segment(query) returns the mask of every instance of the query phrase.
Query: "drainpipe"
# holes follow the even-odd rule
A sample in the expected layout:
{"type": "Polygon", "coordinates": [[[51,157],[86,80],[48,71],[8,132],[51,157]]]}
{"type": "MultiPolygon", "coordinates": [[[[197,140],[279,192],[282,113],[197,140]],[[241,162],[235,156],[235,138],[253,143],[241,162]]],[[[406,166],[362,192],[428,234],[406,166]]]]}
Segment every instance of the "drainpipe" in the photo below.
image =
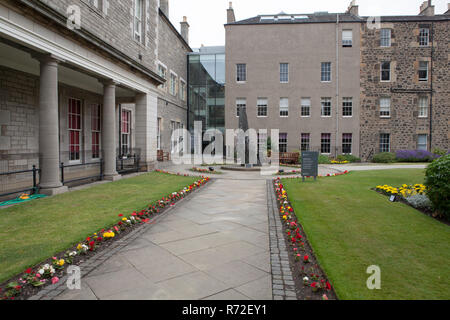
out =
{"type": "Polygon", "coordinates": [[[340,24],[339,18],[339,14],[337,14],[336,17],[336,125],[335,142],[336,140],[335,149],[335,157],[336,159],[338,155],[339,127],[339,22],[340,24]]]}
{"type": "Polygon", "coordinates": [[[430,97],[430,108],[429,112],[430,124],[430,133],[429,137],[430,141],[430,145],[429,149],[431,152],[432,148],[433,122],[433,74],[434,54],[434,22],[432,22],[431,27],[431,36],[432,42],[431,53],[430,80],[431,78],[430,87],[430,92],[431,90],[430,97]]]}

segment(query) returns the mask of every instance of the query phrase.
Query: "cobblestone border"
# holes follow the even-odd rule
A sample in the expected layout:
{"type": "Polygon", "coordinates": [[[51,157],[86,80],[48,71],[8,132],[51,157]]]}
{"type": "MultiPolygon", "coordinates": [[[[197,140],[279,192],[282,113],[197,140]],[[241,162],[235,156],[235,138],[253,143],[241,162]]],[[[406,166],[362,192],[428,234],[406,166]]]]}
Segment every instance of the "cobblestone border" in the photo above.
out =
{"type": "MultiPolygon", "coordinates": [[[[206,184],[190,193],[184,198],[176,202],[174,206],[168,208],[162,213],[152,219],[151,224],[145,224],[132,231],[119,240],[115,241],[111,246],[100,252],[79,265],[81,273],[81,279],[85,278],[101,264],[125,247],[130,244],[144,232],[153,227],[156,223],[181,204],[191,199],[193,195],[205,189],[205,188],[216,181],[214,179],[210,179],[206,184]]],[[[64,275],[57,284],[47,286],[40,291],[35,295],[26,300],[53,300],[67,290],[66,283],[68,279],[68,275],[64,275]]]]}
{"type": "Polygon", "coordinates": [[[266,180],[267,194],[267,206],[269,218],[270,257],[272,277],[272,288],[273,300],[298,300],[296,292],[295,284],[292,273],[292,266],[291,266],[285,241],[281,219],[278,213],[278,208],[273,187],[273,181],[271,180],[266,180]]]}

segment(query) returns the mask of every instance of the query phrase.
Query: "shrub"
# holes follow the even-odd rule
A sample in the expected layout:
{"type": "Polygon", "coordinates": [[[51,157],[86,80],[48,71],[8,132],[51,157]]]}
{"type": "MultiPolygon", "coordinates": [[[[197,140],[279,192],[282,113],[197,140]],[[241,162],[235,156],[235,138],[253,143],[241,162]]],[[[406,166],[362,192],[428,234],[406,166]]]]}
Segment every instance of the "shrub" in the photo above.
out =
{"type": "Polygon", "coordinates": [[[429,198],[425,195],[421,194],[417,194],[406,198],[406,201],[413,207],[417,209],[421,209],[432,210],[433,205],[429,198]]]}
{"type": "Polygon", "coordinates": [[[445,150],[438,148],[434,148],[432,151],[433,154],[440,156],[444,156],[450,153],[445,150]]]}
{"type": "Polygon", "coordinates": [[[398,150],[396,153],[396,158],[398,161],[405,162],[431,162],[437,158],[439,157],[439,156],[428,151],[420,150],[398,150]]]}
{"type": "Polygon", "coordinates": [[[331,161],[329,157],[325,155],[320,154],[319,157],[319,164],[331,164],[331,161]]]}
{"type": "Polygon", "coordinates": [[[359,162],[361,162],[361,159],[355,156],[351,155],[339,155],[337,158],[338,161],[348,161],[352,163],[359,162]]]}
{"type": "Polygon", "coordinates": [[[375,163],[395,163],[396,161],[396,156],[394,153],[384,152],[385,153],[381,153],[377,154],[374,156],[372,161],[375,163]]]}
{"type": "Polygon", "coordinates": [[[446,155],[434,161],[428,167],[426,171],[426,175],[425,184],[427,188],[427,194],[429,198],[432,202],[434,207],[438,214],[445,216],[448,219],[450,219],[450,155],[446,155]]]}

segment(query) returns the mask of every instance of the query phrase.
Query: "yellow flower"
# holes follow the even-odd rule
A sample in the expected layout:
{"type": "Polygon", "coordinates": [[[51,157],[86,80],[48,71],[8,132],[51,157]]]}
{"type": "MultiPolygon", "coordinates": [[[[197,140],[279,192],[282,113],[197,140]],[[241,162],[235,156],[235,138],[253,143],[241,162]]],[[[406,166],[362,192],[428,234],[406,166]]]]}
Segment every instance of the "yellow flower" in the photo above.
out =
{"type": "Polygon", "coordinates": [[[57,263],[61,266],[63,266],[65,263],[64,259],[59,260],[59,263],[57,263]]]}
{"type": "Polygon", "coordinates": [[[82,244],[78,244],[77,249],[77,250],[81,250],[82,248],[82,244]]]}
{"type": "Polygon", "coordinates": [[[123,218],[122,221],[127,221],[127,218],[123,218]]]}

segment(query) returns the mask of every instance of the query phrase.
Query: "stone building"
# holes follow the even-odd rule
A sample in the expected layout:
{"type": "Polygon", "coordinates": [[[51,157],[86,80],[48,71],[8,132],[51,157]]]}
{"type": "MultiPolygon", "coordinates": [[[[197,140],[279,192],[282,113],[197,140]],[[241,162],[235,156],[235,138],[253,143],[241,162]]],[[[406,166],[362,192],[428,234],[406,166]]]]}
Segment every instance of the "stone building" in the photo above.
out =
{"type": "Polygon", "coordinates": [[[352,154],[369,161],[374,154],[384,151],[394,152],[401,149],[414,150],[450,149],[449,59],[450,19],[449,11],[441,15],[435,15],[431,1],[424,1],[418,16],[389,16],[377,18],[359,16],[357,7],[353,1],[345,13],[284,14],[265,15],[237,21],[232,6],[227,10],[226,39],[226,128],[237,129],[240,107],[246,107],[250,129],[280,129],[280,151],[314,150],[333,157],[339,154],[352,154]]]}
{"type": "MultiPolygon", "coordinates": [[[[226,128],[238,129],[240,105],[246,107],[250,129],[280,129],[279,147],[281,152],[300,150],[318,151],[333,156],[344,152],[359,156],[359,136],[360,74],[359,69],[361,20],[354,11],[338,14],[319,12],[312,14],[287,14],[263,15],[240,21],[234,21],[234,13],[231,7],[228,11],[228,22],[225,26],[226,34],[226,128]]],[[[267,135],[260,133],[260,143],[267,135]]]]}
{"type": "Polygon", "coordinates": [[[431,1],[425,1],[418,16],[399,16],[381,17],[380,25],[375,28],[363,23],[361,32],[361,156],[365,159],[369,159],[375,154],[380,152],[402,150],[426,150],[431,151],[435,148],[450,150],[450,76],[449,72],[450,54],[450,17],[449,12],[443,15],[435,15],[431,1]]]}
{"type": "MultiPolygon", "coordinates": [[[[181,35],[168,19],[168,0],[125,0],[121,1],[101,0],[1,0],[0,8],[0,172],[27,170],[35,165],[41,170],[40,179],[41,192],[53,194],[65,191],[59,163],[74,166],[64,169],[66,180],[100,174],[100,169],[106,179],[114,180],[119,178],[120,164],[124,158],[133,163],[135,154],[140,157],[140,170],[151,170],[156,166],[157,150],[171,151],[170,137],[172,128],[186,126],[186,106],[187,64],[186,53],[191,52],[188,42],[189,25],[185,19],[181,24],[181,35]]],[[[1,176],[0,194],[29,186],[30,174],[1,176]]]]}

